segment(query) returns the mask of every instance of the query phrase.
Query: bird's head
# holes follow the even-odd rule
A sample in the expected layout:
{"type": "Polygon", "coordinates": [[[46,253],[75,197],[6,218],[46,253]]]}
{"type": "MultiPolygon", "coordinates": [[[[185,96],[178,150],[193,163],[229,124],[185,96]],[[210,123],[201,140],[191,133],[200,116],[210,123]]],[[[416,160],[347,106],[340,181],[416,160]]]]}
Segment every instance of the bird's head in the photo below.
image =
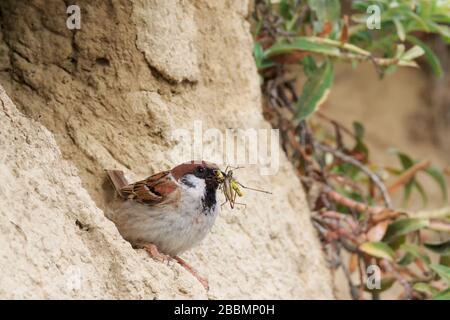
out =
{"type": "Polygon", "coordinates": [[[217,172],[220,171],[219,167],[215,164],[210,162],[204,161],[191,161],[179,165],[175,167],[171,170],[172,176],[180,183],[187,187],[192,188],[196,187],[200,184],[205,185],[209,189],[217,190],[220,183],[217,172]]]}

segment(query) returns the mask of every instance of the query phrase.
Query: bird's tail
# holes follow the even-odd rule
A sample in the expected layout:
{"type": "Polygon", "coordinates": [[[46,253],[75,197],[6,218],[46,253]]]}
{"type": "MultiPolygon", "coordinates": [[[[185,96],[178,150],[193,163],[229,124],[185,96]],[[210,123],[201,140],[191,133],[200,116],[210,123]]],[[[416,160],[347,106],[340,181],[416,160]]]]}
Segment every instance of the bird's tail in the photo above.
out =
{"type": "Polygon", "coordinates": [[[105,170],[107,174],[117,193],[123,198],[124,198],[123,194],[122,194],[121,190],[124,186],[128,185],[128,182],[124,175],[124,172],[120,170],[105,170]]]}

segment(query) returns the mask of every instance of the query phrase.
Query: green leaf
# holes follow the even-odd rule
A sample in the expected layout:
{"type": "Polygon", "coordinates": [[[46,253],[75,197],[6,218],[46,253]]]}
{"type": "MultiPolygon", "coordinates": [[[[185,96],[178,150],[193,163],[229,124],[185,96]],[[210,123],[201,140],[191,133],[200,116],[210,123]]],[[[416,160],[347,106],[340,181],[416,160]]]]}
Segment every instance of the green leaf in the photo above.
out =
{"type": "Polygon", "coordinates": [[[415,179],[413,179],[413,185],[417,190],[421,196],[422,198],[423,204],[426,205],[428,201],[428,198],[426,193],[422,185],[415,179]]]}
{"type": "Polygon", "coordinates": [[[404,218],[395,221],[389,225],[383,240],[389,242],[396,238],[400,236],[405,235],[411,232],[419,230],[429,225],[429,219],[408,218],[404,218]]]}
{"type": "Polygon", "coordinates": [[[437,77],[441,77],[443,76],[443,72],[441,64],[438,57],[436,55],[430,47],[420,40],[414,36],[408,35],[406,38],[407,40],[415,45],[419,46],[423,49],[425,53],[425,57],[433,72],[437,77]]]}
{"type": "Polygon", "coordinates": [[[356,143],[353,149],[355,151],[363,153],[366,157],[367,160],[369,154],[369,150],[363,140],[365,132],[364,126],[360,123],[355,121],[353,123],[353,129],[355,137],[356,143]]]}
{"type": "Polygon", "coordinates": [[[416,22],[419,27],[422,31],[429,32],[429,26],[428,26],[426,21],[421,17],[413,12],[414,11],[406,10],[405,12],[406,16],[407,16],[416,22]]]}
{"type": "Polygon", "coordinates": [[[425,169],[425,172],[431,177],[432,177],[439,186],[440,188],[445,201],[447,201],[447,187],[444,175],[443,174],[438,168],[434,167],[429,167],[425,169]]]}
{"type": "MultiPolygon", "coordinates": [[[[403,191],[403,201],[405,207],[411,195],[414,185],[415,178],[413,178],[405,184],[403,191]]],[[[413,163],[413,162],[410,158],[405,155],[399,153],[399,157],[401,161],[403,170],[400,170],[394,174],[400,174],[407,170],[407,168],[411,167],[413,163]]]]}
{"type": "Polygon", "coordinates": [[[367,8],[369,5],[370,4],[365,1],[355,0],[351,2],[351,6],[354,10],[366,12],[367,8]]]}
{"type": "Polygon", "coordinates": [[[402,266],[407,266],[412,263],[416,260],[416,257],[412,254],[409,252],[408,252],[396,263],[402,266]]]}
{"type": "Polygon", "coordinates": [[[440,292],[433,297],[433,300],[450,300],[450,288],[449,288],[440,292]]]}
{"type": "Polygon", "coordinates": [[[389,243],[389,245],[392,249],[397,250],[404,244],[406,243],[406,235],[404,235],[396,238],[389,243]]]}
{"type": "Polygon", "coordinates": [[[424,251],[418,246],[414,244],[409,243],[405,243],[400,246],[400,249],[406,252],[406,255],[411,255],[414,259],[413,261],[417,259],[423,260],[428,266],[431,262],[430,258],[425,254],[421,252],[424,251]]]}
{"type": "Polygon", "coordinates": [[[434,22],[441,24],[447,25],[450,24],[450,13],[449,15],[445,15],[438,13],[434,15],[433,14],[433,18],[434,22]]]}
{"type": "Polygon", "coordinates": [[[450,256],[450,240],[448,240],[448,241],[440,243],[425,243],[424,246],[428,249],[440,255],[445,256],[450,256]]]}
{"type": "Polygon", "coordinates": [[[438,293],[438,290],[429,284],[427,283],[422,282],[418,282],[413,285],[413,289],[419,292],[424,293],[428,295],[433,296],[438,293]]]}
{"type": "MultiPolygon", "coordinates": [[[[439,186],[442,192],[444,198],[447,202],[447,188],[444,176],[440,170],[434,167],[427,167],[424,171],[434,179],[439,186]]],[[[420,183],[419,184],[415,178],[413,178],[405,185],[404,192],[404,201],[406,204],[414,187],[421,195],[424,202],[427,202],[427,198],[426,193],[420,183]]],[[[416,162],[410,157],[404,153],[398,151],[394,149],[390,149],[390,153],[396,154],[399,158],[403,169],[406,170],[413,166],[416,162]]]]}
{"type": "Polygon", "coordinates": [[[442,36],[443,40],[447,43],[449,43],[450,39],[450,27],[445,25],[440,25],[434,22],[429,20],[427,23],[432,32],[438,33],[442,36]]]}
{"type": "Polygon", "coordinates": [[[368,242],[361,244],[359,247],[360,250],[370,255],[379,258],[383,258],[393,262],[395,254],[394,252],[390,246],[383,242],[368,242]]]}
{"type": "Polygon", "coordinates": [[[441,256],[439,260],[439,264],[449,267],[450,267],[450,255],[441,255],[441,256]]]}
{"type": "Polygon", "coordinates": [[[261,70],[269,67],[273,65],[274,65],[274,63],[270,61],[267,61],[264,56],[264,51],[261,44],[257,42],[256,42],[253,49],[253,54],[255,59],[255,63],[258,69],[261,70]]]}
{"type": "Polygon", "coordinates": [[[364,136],[365,132],[364,126],[359,122],[355,121],[353,123],[353,130],[356,138],[362,140],[364,136]]]}
{"type": "Polygon", "coordinates": [[[419,1],[417,5],[417,11],[420,16],[425,17],[429,17],[431,14],[433,10],[432,11],[434,5],[433,4],[431,1],[426,0],[424,1],[419,1]]]}
{"type": "Polygon", "coordinates": [[[414,178],[406,184],[404,188],[403,200],[404,204],[408,204],[407,203],[411,195],[412,190],[414,185],[414,178]]]}
{"type": "Polygon", "coordinates": [[[291,40],[293,41],[281,40],[278,41],[268,49],[265,51],[264,58],[270,58],[278,55],[285,54],[295,51],[302,51],[313,52],[327,55],[332,56],[337,56],[341,53],[339,49],[331,45],[322,43],[318,43],[311,40],[306,37],[298,37],[291,40]]]}
{"type": "Polygon", "coordinates": [[[404,170],[405,170],[409,168],[414,165],[414,162],[411,157],[410,157],[404,153],[398,151],[393,149],[391,149],[391,153],[396,154],[399,158],[399,159],[404,170]]]}
{"type": "Polygon", "coordinates": [[[256,42],[254,46],[254,50],[253,51],[254,56],[257,66],[259,67],[264,56],[264,51],[261,44],[257,42],[256,42]]]}
{"type": "Polygon", "coordinates": [[[331,61],[326,60],[317,70],[306,82],[303,88],[302,93],[297,104],[297,110],[294,118],[298,121],[300,121],[306,118],[317,110],[317,109],[326,99],[330,90],[333,80],[333,67],[331,61]]]}
{"type": "Polygon", "coordinates": [[[439,259],[439,264],[442,264],[443,266],[450,267],[450,255],[446,256],[441,256],[439,259]]]}
{"type": "Polygon", "coordinates": [[[279,4],[279,12],[282,17],[286,20],[290,20],[292,19],[292,15],[291,8],[287,0],[281,0],[279,4]]]}
{"type": "Polygon", "coordinates": [[[322,25],[327,22],[333,23],[338,21],[340,17],[340,0],[308,0],[308,5],[312,11],[314,11],[319,21],[322,25]]]}
{"type": "Polygon", "coordinates": [[[431,263],[430,268],[434,271],[444,280],[448,283],[450,283],[450,267],[445,266],[440,264],[432,264],[431,263]]]}
{"type": "Polygon", "coordinates": [[[360,122],[354,121],[353,124],[353,129],[356,141],[356,144],[354,148],[355,151],[363,152],[366,155],[368,155],[368,149],[363,140],[364,138],[365,131],[364,127],[360,122]]]}
{"type": "Polygon", "coordinates": [[[377,288],[371,289],[367,288],[367,286],[364,286],[364,290],[367,292],[377,292],[379,293],[387,290],[390,289],[395,282],[396,281],[395,277],[383,277],[380,282],[380,289],[375,289],[377,288]]]}
{"type": "Polygon", "coordinates": [[[317,70],[317,66],[315,60],[312,56],[307,56],[303,58],[300,63],[303,65],[303,69],[305,74],[307,77],[311,77],[317,70]]]}

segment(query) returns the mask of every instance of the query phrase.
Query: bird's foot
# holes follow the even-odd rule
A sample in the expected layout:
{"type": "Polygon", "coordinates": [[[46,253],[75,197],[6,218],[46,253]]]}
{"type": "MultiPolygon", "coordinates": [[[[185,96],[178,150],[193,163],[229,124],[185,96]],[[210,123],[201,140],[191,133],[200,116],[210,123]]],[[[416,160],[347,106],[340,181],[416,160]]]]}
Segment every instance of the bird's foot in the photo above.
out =
{"type": "Polygon", "coordinates": [[[178,256],[172,257],[168,255],[161,253],[158,249],[156,245],[149,243],[140,245],[140,247],[147,251],[150,256],[154,259],[160,262],[168,262],[174,259],[184,268],[194,276],[202,285],[208,292],[209,289],[209,283],[207,278],[200,275],[196,269],[191,266],[184,260],[178,256]]]}
{"type": "Polygon", "coordinates": [[[175,256],[174,259],[183,267],[195,277],[202,285],[205,289],[207,292],[209,289],[209,283],[207,278],[200,275],[197,270],[196,270],[185,261],[181,258],[179,256],[175,256]]]}
{"type": "Polygon", "coordinates": [[[144,244],[143,243],[142,248],[147,251],[150,256],[157,261],[162,262],[169,262],[172,258],[168,255],[161,253],[158,249],[156,245],[150,243],[148,244],[144,244]]]}

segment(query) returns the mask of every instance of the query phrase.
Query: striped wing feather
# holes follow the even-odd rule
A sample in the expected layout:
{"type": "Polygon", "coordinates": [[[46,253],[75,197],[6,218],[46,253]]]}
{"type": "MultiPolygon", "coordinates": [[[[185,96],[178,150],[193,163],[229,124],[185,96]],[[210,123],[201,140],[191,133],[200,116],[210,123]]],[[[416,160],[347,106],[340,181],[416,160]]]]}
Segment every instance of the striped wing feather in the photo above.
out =
{"type": "Polygon", "coordinates": [[[171,177],[170,171],[164,171],[151,176],[145,179],[128,185],[121,188],[120,191],[124,198],[133,200],[143,204],[152,205],[160,203],[166,200],[169,195],[177,189],[177,186],[171,177]]]}

